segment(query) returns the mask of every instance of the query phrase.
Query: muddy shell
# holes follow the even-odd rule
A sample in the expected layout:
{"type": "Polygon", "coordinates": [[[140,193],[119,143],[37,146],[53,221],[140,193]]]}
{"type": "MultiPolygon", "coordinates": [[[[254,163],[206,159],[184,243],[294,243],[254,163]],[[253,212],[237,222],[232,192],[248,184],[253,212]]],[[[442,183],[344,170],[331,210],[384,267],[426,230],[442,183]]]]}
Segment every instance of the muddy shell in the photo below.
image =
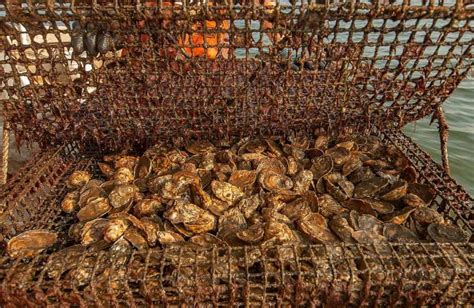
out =
{"type": "Polygon", "coordinates": [[[170,245],[179,242],[183,242],[185,241],[183,237],[179,234],[175,232],[169,231],[158,231],[157,234],[157,241],[163,246],[170,245]]]}
{"type": "Polygon", "coordinates": [[[147,240],[145,238],[138,228],[134,227],[135,226],[130,226],[125,232],[123,236],[126,240],[127,240],[136,248],[140,250],[141,249],[146,249],[148,246],[147,240]]]}
{"type": "Polygon", "coordinates": [[[387,201],[394,201],[403,198],[407,193],[408,188],[408,184],[406,181],[402,180],[395,183],[388,188],[388,191],[383,194],[382,193],[381,199],[387,201]]]}
{"type": "Polygon", "coordinates": [[[311,168],[310,169],[313,174],[313,180],[317,180],[321,178],[332,171],[333,169],[333,162],[332,158],[328,155],[323,155],[313,159],[311,168]]]}
{"type": "Polygon", "coordinates": [[[270,221],[265,224],[265,230],[264,239],[267,240],[273,239],[280,244],[289,243],[295,243],[297,239],[294,233],[291,229],[287,224],[274,221],[270,221]]]}
{"type": "Polygon", "coordinates": [[[436,223],[438,224],[442,224],[444,223],[444,219],[442,214],[441,214],[435,210],[427,207],[419,207],[413,212],[412,216],[415,221],[422,224],[432,224],[436,223]]]}
{"type": "Polygon", "coordinates": [[[284,205],[280,212],[284,215],[286,216],[292,221],[302,218],[303,218],[311,213],[311,210],[306,200],[302,198],[299,198],[295,200],[284,205]]]}
{"type": "Polygon", "coordinates": [[[362,167],[354,171],[349,175],[348,174],[348,178],[352,183],[357,184],[361,182],[367,181],[375,177],[375,175],[369,167],[362,167]]]}
{"type": "Polygon", "coordinates": [[[152,170],[152,161],[148,158],[144,156],[140,157],[135,166],[134,171],[134,177],[137,178],[145,178],[149,176],[152,170]]]}
{"type": "Polygon", "coordinates": [[[309,190],[311,183],[312,185],[313,177],[313,173],[309,170],[301,170],[294,178],[294,182],[293,189],[296,193],[301,194],[302,194],[309,190]]]}
{"type": "Polygon", "coordinates": [[[415,194],[409,193],[404,196],[402,202],[403,200],[403,203],[411,207],[416,207],[414,208],[420,207],[424,207],[426,206],[425,201],[415,194]]]}
{"type": "Polygon", "coordinates": [[[132,171],[129,168],[125,167],[122,167],[118,168],[112,177],[116,185],[124,185],[133,182],[134,178],[132,171]]]}
{"type": "Polygon", "coordinates": [[[351,200],[344,201],[342,204],[345,208],[359,212],[364,214],[377,215],[377,213],[372,206],[372,203],[366,199],[349,199],[351,200]]]}
{"type": "Polygon", "coordinates": [[[432,201],[433,201],[436,194],[436,191],[431,187],[429,185],[416,183],[409,183],[408,188],[408,193],[410,193],[414,194],[418,196],[424,201],[426,205],[430,205],[432,201]]]}
{"type": "Polygon", "coordinates": [[[126,219],[122,218],[118,218],[114,219],[110,219],[108,223],[108,225],[105,229],[104,234],[104,238],[105,240],[113,243],[121,237],[129,226],[130,222],[126,219]]]}
{"type": "Polygon", "coordinates": [[[400,224],[404,223],[416,209],[417,208],[408,207],[406,207],[402,209],[391,214],[387,215],[383,217],[384,220],[389,223],[400,224]]]}
{"type": "Polygon", "coordinates": [[[58,237],[56,233],[45,229],[38,229],[36,230],[32,230],[26,231],[12,238],[8,241],[6,250],[9,255],[14,258],[20,257],[24,257],[33,256],[48,248],[52,246],[56,243],[58,237]]]}
{"type": "Polygon", "coordinates": [[[347,213],[335,216],[330,220],[328,224],[330,229],[344,242],[347,243],[352,243],[355,241],[352,237],[352,232],[356,231],[351,227],[351,226],[348,221],[347,213]]]}

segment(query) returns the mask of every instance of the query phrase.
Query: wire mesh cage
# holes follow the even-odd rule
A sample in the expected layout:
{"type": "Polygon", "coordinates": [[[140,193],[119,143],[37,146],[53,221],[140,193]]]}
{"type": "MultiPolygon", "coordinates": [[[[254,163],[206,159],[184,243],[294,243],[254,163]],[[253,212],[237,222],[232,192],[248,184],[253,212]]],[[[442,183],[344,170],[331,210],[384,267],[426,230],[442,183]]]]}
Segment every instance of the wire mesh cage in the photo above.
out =
{"type": "Polygon", "coordinates": [[[5,242],[21,232],[33,229],[45,229],[57,232],[60,238],[54,247],[33,258],[13,259],[2,253],[0,267],[0,304],[143,305],[161,304],[246,305],[280,305],[467,304],[472,301],[473,274],[472,215],[473,199],[400,130],[405,124],[439,111],[442,103],[468,73],[473,64],[474,10],[464,1],[233,1],[73,1],[27,1],[7,0],[0,8],[0,74],[0,95],[4,118],[10,125],[18,143],[38,141],[43,149],[1,189],[0,194],[5,202],[0,209],[0,237],[5,242]],[[194,248],[173,246],[126,252],[94,251],[72,245],[66,234],[75,217],[61,213],[60,203],[66,194],[66,179],[74,170],[88,170],[99,177],[97,163],[103,154],[121,151],[139,153],[159,141],[181,143],[189,139],[230,140],[251,136],[286,136],[294,131],[311,137],[322,131],[331,135],[351,133],[376,135],[384,144],[396,147],[419,173],[421,182],[429,185],[437,192],[431,207],[469,235],[469,242],[461,244],[424,243],[394,244],[291,245],[194,248]]]}

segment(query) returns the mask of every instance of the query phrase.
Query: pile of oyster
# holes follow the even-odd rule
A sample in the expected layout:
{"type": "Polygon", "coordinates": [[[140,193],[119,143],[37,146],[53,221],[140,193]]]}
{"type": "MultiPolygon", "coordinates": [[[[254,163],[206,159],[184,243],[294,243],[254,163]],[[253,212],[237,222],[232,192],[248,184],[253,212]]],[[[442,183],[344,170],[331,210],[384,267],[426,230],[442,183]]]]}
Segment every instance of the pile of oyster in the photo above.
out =
{"type": "MultiPolygon", "coordinates": [[[[98,165],[101,175],[94,178],[89,171],[76,171],[70,175],[67,185],[69,190],[61,205],[66,215],[75,215],[78,221],[69,228],[68,236],[84,247],[106,249],[118,241],[127,243],[137,249],[175,245],[209,246],[214,244],[235,246],[250,245],[270,246],[288,243],[318,243],[331,244],[340,242],[370,244],[429,241],[444,242],[466,242],[469,238],[460,228],[443,219],[442,215],[430,207],[436,193],[429,185],[418,183],[419,175],[397,148],[384,144],[376,137],[349,136],[332,139],[322,135],[316,138],[292,137],[285,139],[243,139],[236,143],[214,144],[208,141],[195,141],[182,148],[173,148],[165,144],[158,144],[146,151],[141,157],[122,155],[105,156],[98,165]]],[[[32,230],[15,237],[8,242],[9,255],[29,255],[53,245],[57,237],[53,232],[46,230],[32,230]]]]}

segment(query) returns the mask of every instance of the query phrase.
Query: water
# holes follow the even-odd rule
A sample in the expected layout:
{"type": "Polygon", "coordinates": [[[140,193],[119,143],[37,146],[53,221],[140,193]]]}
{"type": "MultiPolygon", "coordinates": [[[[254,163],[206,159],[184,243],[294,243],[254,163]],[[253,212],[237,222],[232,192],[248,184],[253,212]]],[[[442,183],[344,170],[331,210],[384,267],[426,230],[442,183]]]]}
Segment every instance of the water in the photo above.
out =
{"type": "MultiPolygon", "coordinates": [[[[472,195],[474,195],[474,76],[469,79],[464,80],[444,104],[444,109],[449,127],[449,138],[448,142],[449,160],[451,171],[451,176],[460,184],[472,195]]],[[[440,163],[441,161],[440,156],[439,137],[436,123],[429,127],[430,117],[419,120],[414,124],[409,124],[404,128],[404,132],[415,140],[418,145],[432,155],[433,159],[440,163]]]]}

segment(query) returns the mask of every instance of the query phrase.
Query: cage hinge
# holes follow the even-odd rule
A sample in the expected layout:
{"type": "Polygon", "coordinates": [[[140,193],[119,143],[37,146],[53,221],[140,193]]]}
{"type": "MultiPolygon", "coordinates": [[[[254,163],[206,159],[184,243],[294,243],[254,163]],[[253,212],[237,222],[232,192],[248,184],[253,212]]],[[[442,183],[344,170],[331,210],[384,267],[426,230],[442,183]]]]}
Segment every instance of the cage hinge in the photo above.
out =
{"type": "Polygon", "coordinates": [[[440,141],[440,145],[442,164],[444,171],[450,176],[450,170],[448,156],[448,141],[449,127],[443,110],[441,105],[438,105],[435,110],[432,118],[430,124],[431,125],[434,121],[436,119],[438,123],[438,129],[440,141]]]}

